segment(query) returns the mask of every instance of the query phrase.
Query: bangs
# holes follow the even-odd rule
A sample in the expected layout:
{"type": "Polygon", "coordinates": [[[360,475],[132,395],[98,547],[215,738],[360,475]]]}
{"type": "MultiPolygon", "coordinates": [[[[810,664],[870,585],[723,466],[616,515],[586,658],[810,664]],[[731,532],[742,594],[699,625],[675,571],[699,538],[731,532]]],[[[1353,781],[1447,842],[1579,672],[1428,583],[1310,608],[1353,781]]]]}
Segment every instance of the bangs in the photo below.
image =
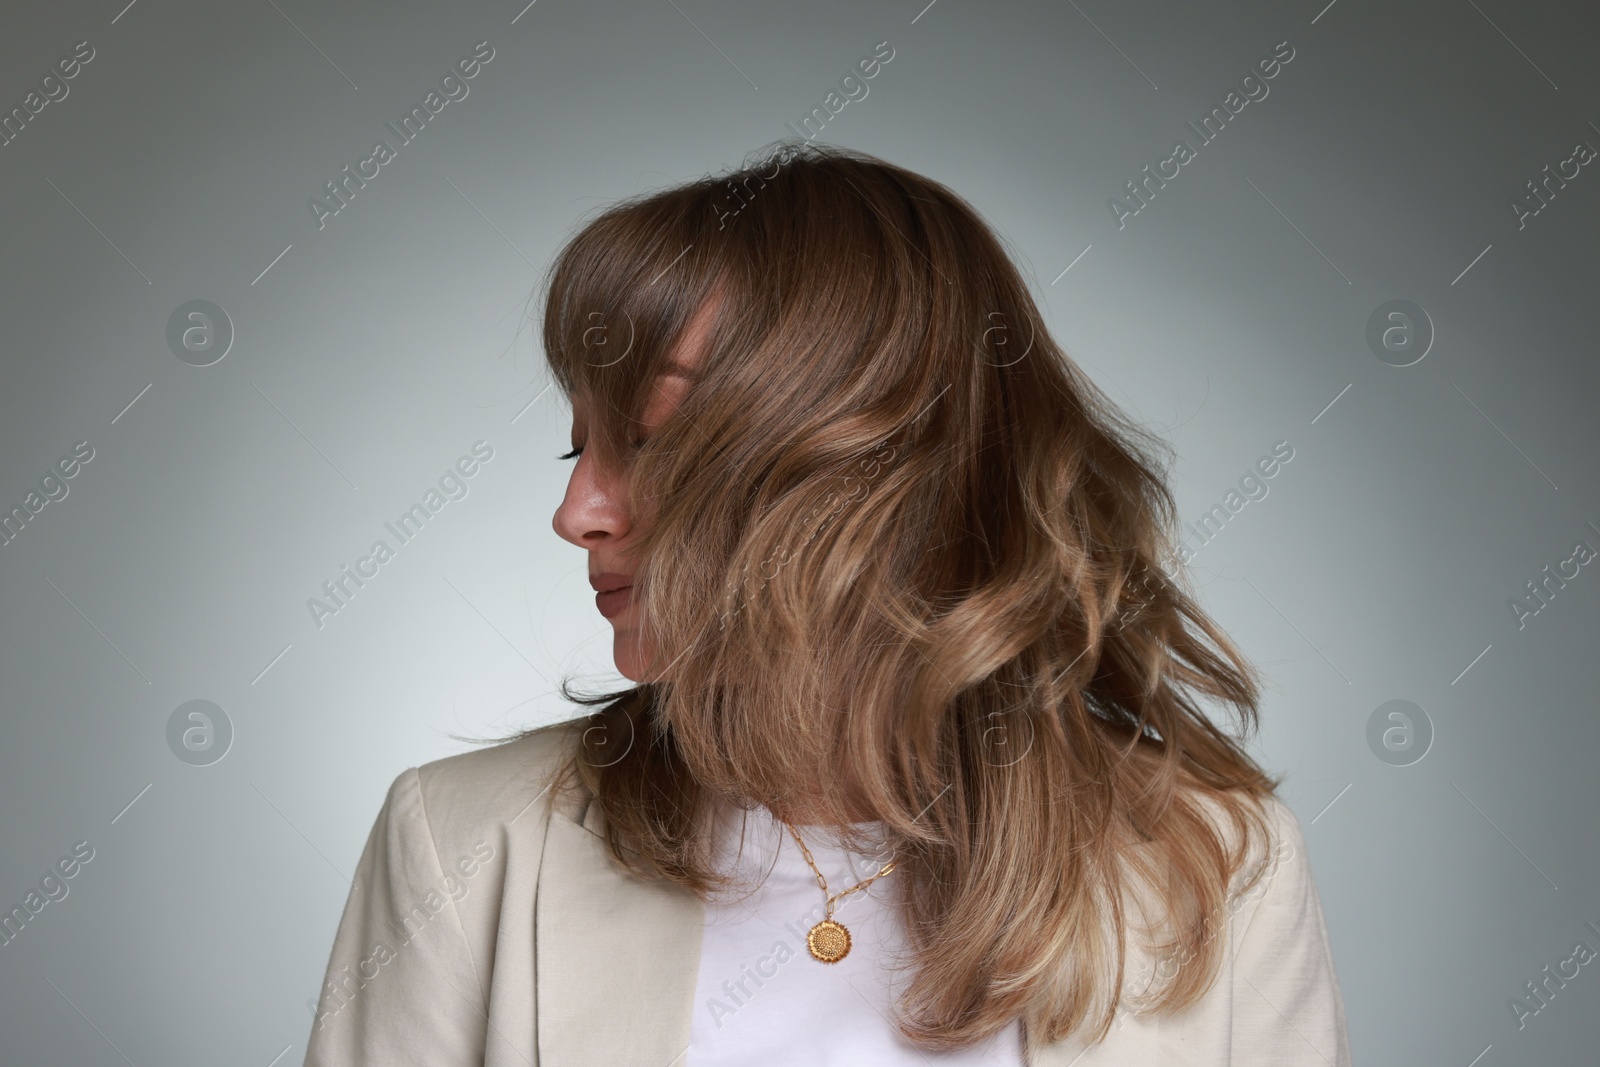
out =
{"type": "Polygon", "coordinates": [[[591,405],[591,435],[600,437],[602,450],[615,456],[623,447],[626,425],[640,417],[653,380],[668,370],[676,342],[695,313],[717,290],[727,276],[730,245],[713,226],[711,179],[704,179],[670,197],[637,198],[612,207],[587,225],[565,246],[550,274],[544,312],[543,344],[552,376],[568,398],[583,397],[591,405]]]}

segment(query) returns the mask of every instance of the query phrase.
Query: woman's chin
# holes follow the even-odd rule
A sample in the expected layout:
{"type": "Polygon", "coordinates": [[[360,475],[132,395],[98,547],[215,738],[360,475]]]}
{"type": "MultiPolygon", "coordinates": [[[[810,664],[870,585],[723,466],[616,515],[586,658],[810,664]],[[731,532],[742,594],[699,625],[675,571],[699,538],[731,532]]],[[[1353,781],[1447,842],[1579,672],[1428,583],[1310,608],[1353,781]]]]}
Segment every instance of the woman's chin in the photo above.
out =
{"type": "Polygon", "coordinates": [[[619,627],[614,634],[613,657],[616,670],[625,677],[637,683],[645,681],[647,656],[641,646],[637,633],[630,627],[619,627]]]}

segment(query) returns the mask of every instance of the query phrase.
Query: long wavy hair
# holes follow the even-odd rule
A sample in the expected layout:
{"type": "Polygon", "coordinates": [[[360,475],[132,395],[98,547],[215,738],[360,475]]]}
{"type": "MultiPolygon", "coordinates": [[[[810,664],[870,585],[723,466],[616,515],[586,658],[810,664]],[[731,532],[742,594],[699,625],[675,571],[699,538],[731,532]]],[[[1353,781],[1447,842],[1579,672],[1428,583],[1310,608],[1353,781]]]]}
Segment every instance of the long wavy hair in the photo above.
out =
{"type": "Polygon", "coordinates": [[[1125,997],[1126,936],[1136,925],[1150,950],[1186,961],[1142,1002],[1155,1012],[1189,1006],[1214,983],[1223,950],[1213,923],[1267,822],[1263,800],[1278,787],[1241,746],[1257,723],[1257,674],[1198,604],[1175,559],[1176,508],[1164,477],[1165,443],[1118,412],[1049,335],[1022,275],[977,210],[944,185],[861,152],[782,141],[739,169],[619,202],[588,222],[562,249],[547,279],[542,343],[560,389],[589,399],[588,450],[609,470],[625,471],[635,514],[651,515],[637,535],[634,591],[656,651],[646,682],[618,692],[562,694],[592,711],[557,782],[601,805],[609,853],[627,870],[709,896],[726,881],[713,864],[707,813],[722,801],[773,808],[822,788],[821,810],[853,846],[889,845],[898,860],[892,898],[904,917],[912,977],[895,1007],[900,1032],[929,1050],[966,1047],[1021,1017],[1033,1038],[1104,1037],[1125,997]],[[698,378],[677,410],[641,446],[632,441],[652,384],[695,311],[718,302],[698,378]],[[864,798],[884,837],[857,840],[846,795],[864,798]],[[1139,884],[1155,893],[1160,921],[1135,925],[1128,894],[1139,884]],[[1231,709],[1237,730],[1222,729],[1197,704],[1205,697],[1231,709]]]}

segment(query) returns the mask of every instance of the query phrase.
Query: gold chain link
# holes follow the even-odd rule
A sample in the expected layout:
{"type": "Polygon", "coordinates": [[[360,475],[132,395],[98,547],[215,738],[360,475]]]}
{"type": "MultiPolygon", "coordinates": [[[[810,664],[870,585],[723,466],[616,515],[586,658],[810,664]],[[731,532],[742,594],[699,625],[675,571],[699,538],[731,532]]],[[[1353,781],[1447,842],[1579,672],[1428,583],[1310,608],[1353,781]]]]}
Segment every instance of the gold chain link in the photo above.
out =
{"type": "MultiPolygon", "coordinates": [[[[827,897],[826,906],[826,917],[831,919],[836,901],[851,893],[864,888],[880,878],[892,872],[897,865],[897,861],[893,861],[880,869],[878,873],[850,888],[827,897]]],[[[785,822],[785,826],[801,850],[806,861],[816,875],[820,887],[825,895],[830,891],[825,879],[815,863],[809,850],[794,828],[785,822]]]]}

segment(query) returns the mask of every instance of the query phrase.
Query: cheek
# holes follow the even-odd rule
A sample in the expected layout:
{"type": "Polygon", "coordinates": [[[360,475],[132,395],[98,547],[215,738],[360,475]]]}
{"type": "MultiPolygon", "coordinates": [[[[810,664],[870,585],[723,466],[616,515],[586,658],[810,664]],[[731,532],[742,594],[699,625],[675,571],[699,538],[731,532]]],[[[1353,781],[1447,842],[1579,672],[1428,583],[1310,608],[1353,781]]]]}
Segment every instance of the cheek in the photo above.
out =
{"type": "Polygon", "coordinates": [[[647,500],[631,504],[627,494],[627,487],[625,483],[618,487],[616,502],[618,507],[640,522],[647,522],[653,517],[657,510],[653,503],[647,500]]]}

